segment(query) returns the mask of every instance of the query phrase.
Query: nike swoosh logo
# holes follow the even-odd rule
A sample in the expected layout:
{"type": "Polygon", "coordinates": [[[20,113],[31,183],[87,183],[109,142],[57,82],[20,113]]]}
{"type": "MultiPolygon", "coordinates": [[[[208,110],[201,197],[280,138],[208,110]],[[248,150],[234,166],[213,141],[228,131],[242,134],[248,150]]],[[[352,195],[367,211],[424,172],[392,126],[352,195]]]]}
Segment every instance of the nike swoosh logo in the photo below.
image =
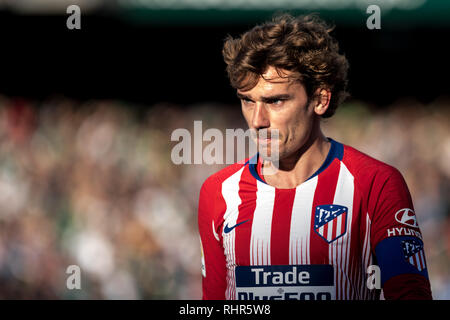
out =
{"type": "Polygon", "coordinates": [[[246,220],[244,221],[243,221],[231,227],[228,227],[228,222],[225,226],[224,229],[224,233],[228,233],[232,231],[233,229],[242,224],[250,220],[246,220]]]}

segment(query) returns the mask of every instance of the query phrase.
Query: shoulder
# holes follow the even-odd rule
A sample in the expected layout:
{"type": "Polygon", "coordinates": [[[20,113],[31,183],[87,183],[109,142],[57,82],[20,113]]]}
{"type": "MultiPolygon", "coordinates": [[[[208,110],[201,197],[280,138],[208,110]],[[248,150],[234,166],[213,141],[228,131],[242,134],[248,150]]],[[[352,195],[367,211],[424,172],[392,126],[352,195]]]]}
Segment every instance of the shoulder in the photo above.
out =
{"type": "Polygon", "coordinates": [[[203,182],[200,193],[216,192],[225,180],[229,178],[245,166],[249,159],[244,160],[239,162],[228,166],[211,175],[203,182]]]}
{"type": "Polygon", "coordinates": [[[348,146],[344,146],[344,155],[342,161],[354,178],[354,184],[359,198],[365,205],[373,222],[375,212],[380,218],[386,214],[391,218],[391,214],[402,208],[412,208],[412,201],[408,187],[401,173],[396,168],[348,146]]]}
{"type": "Polygon", "coordinates": [[[381,194],[391,198],[393,198],[397,195],[404,197],[408,197],[409,191],[406,183],[402,175],[398,169],[388,164],[374,158],[345,144],[342,162],[354,178],[355,187],[364,195],[371,198],[375,197],[376,198],[381,194]]]}
{"type": "Polygon", "coordinates": [[[356,180],[365,179],[383,178],[388,179],[392,177],[401,176],[401,174],[398,169],[388,164],[374,158],[348,145],[344,145],[344,149],[342,161],[343,163],[354,177],[356,180]]]}
{"type": "MultiPolygon", "coordinates": [[[[209,176],[203,183],[200,190],[198,209],[198,217],[200,225],[205,221],[209,221],[210,218],[214,220],[221,216],[226,207],[222,193],[222,184],[230,177],[244,167],[247,159],[243,162],[241,162],[230,165],[209,176]]],[[[216,227],[220,224],[216,223],[216,227]]]]}

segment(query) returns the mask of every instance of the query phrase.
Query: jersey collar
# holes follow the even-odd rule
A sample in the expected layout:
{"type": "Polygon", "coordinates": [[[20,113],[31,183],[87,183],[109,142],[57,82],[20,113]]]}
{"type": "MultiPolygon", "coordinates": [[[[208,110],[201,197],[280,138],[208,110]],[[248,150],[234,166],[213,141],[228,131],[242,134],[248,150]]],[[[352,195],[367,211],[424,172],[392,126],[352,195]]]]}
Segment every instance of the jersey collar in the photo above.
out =
{"type": "MultiPolygon", "coordinates": [[[[335,158],[342,160],[343,156],[344,149],[342,144],[328,137],[327,138],[330,143],[331,141],[331,146],[327,156],[325,160],[322,164],[321,167],[306,180],[307,181],[313,178],[322,172],[332,163],[335,158]]],[[[268,184],[264,180],[259,174],[258,172],[261,168],[261,164],[259,160],[259,153],[257,153],[244,164],[249,166],[249,170],[253,177],[263,183],[268,184]]]]}

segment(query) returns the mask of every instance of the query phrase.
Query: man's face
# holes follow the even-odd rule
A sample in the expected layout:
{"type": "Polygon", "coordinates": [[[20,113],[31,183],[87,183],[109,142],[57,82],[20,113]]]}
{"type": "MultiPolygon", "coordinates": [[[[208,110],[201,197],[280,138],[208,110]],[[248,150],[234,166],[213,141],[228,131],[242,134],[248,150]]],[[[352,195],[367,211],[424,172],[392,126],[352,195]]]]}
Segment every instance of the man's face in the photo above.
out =
{"type": "Polygon", "coordinates": [[[290,157],[294,157],[304,145],[308,142],[317,116],[312,105],[308,103],[308,97],[304,87],[299,81],[294,81],[284,76],[289,75],[289,71],[283,71],[281,78],[274,67],[269,67],[260,79],[255,87],[247,91],[238,90],[237,94],[241,101],[243,114],[250,129],[254,129],[257,135],[255,139],[261,155],[266,155],[272,159],[282,160],[290,157]],[[271,130],[278,129],[278,157],[271,152],[271,147],[274,143],[274,137],[271,138],[271,130]],[[265,133],[268,139],[261,138],[265,133]]]}

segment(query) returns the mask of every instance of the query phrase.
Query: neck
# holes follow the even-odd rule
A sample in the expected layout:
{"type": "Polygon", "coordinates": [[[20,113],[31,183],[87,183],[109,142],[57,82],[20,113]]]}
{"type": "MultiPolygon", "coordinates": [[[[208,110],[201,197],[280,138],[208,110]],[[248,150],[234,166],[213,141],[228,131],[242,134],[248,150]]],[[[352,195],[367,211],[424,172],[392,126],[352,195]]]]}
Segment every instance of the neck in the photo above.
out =
{"type": "Polygon", "coordinates": [[[331,145],[321,131],[319,130],[316,135],[312,135],[302,147],[293,154],[286,158],[280,159],[278,170],[269,174],[272,163],[269,161],[265,160],[263,164],[262,173],[265,179],[268,184],[281,189],[294,188],[301,184],[317,171],[325,160],[330,149],[331,145]]]}

